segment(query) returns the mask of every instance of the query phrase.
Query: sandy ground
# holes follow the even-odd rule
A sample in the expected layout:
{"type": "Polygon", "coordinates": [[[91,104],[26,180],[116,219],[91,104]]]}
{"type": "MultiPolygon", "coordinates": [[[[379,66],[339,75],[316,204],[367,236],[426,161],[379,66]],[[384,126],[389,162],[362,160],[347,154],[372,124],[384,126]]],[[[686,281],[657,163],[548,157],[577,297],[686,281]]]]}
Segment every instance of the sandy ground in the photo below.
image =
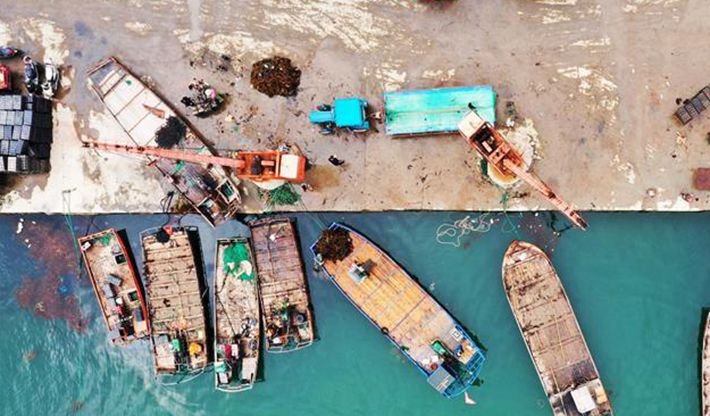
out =
{"type": "MultiPolygon", "coordinates": [[[[80,149],[79,139],[89,137],[110,142],[122,133],[87,87],[84,71],[94,62],[107,55],[116,55],[137,73],[148,76],[158,90],[177,105],[192,77],[201,77],[231,95],[226,109],[208,119],[189,119],[219,149],[265,149],[281,142],[297,144],[315,165],[307,177],[314,190],[305,193],[299,210],[500,210],[502,191],[482,178],[477,158],[459,136],[443,136],[395,140],[384,135],[382,124],[365,136],[343,132],[326,138],[307,122],[308,113],[316,104],[351,95],[365,96],[376,109],[382,105],[382,92],[448,86],[491,84],[499,94],[498,121],[504,122],[505,101],[513,101],[520,116],[533,122],[539,143],[534,170],[574,206],[587,210],[693,210],[710,208],[710,194],[691,190],[692,169],[708,165],[710,120],[705,117],[682,128],[672,118],[677,98],[688,98],[710,81],[705,67],[710,58],[709,40],[700,35],[710,30],[710,4],[702,0],[510,0],[502,2],[456,1],[434,6],[410,0],[251,0],[228,1],[106,0],[100,2],[58,1],[50,3],[37,0],[7,3],[0,21],[0,42],[19,46],[40,60],[49,56],[63,65],[65,90],[56,111],[56,130],[50,176],[7,181],[1,212],[158,212],[164,191],[156,174],[140,159],[123,155],[98,154],[80,149]],[[300,94],[293,98],[269,98],[251,89],[248,79],[252,62],[276,53],[291,58],[303,71],[300,94]],[[348,162],[341,169],[330,165],[326,160],[331,153],[348,162]],[[226,70],[217,69],[222,53],[232,57],[226,70]],[[690,204],[679,195],[693,193],[690,204]]],[[[508,209],[550,208],[524,185],[512,191],[508,209]]],[[[259,202],[250,200],[245,210],[260,210],[259,202]]]]}

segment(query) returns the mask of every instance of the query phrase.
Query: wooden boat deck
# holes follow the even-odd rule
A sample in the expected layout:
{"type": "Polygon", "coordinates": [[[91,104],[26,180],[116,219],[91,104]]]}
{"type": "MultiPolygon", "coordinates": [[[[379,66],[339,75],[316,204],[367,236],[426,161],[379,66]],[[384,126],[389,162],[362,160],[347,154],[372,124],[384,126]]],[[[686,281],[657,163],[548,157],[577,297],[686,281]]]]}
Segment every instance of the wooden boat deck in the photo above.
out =
{"type": "Polygon", "coordinates": [[[221,379],[219,374],[215,371],[215,382],[218,389],[230,392],[234,392],[251,388],[257,377],[259,360],[259,344],[261,336],[261,318],[259,298],[257,270],[252,258],[248,240],[243,238],[218,239],[215,263],[214,296],[213,302],[215,325],[215,364],[222,360],[233,368],[231,378],[227,377],[221,379]],[[243,246],[247,251],[254,278],[250,280],[241,280],[240,264],[229,265],[225,264],[225,250],[234,245],[243,246]],[[224,272],[230,268],[236,272],[232,273],[224,272]]]}
{"type": "MultiPolygon", "coordinates": [[[[452,335],[456,324],[449,314],[400,267],[392,260],[375,246],[355,233],[350,233],[353,243],[353,252],[341,262],[325,261],[324,266],[337,285],[370,320],[400,346],[406,347],[409,355],[421,366],[428,367],[435,353],[430,346],[436,340],[442,341],[452,352],[459,344],[452,335]],[[361,283],[357,283],[348,273],[350,266],[355,263],[362,264],[369,260],[374,264],[369,274],[361,283]]],[[[467,362],[475,351],[466,351],[460,361],[467,362]]]]}
{"type": "MultiPolygon", "coordinates": [[[[157,146],[156,139],[158,131],[172,121],[184,130],[184,139],[177,145],[188,151],[212,153],[203,140],[171,105],[114,58],[110,57],[102,61],[89,71],[89,80],[94,91],[125,132],[133,143],[122,143],[144,146],[157,146]]],[[[219,225],[234,215],[241,204],[241,199],[236,185],[222,167],[197,165],[163,158],[153,159],[151,164],[159,170],[167,183],[176,188],[207,221],[214,225],[219,225]]]]}
{"type": "Polygon", "coordinates": [[[705,320],[704,327],[702,351],[701,364],[701,399],[702,407],[701,412],[702,416],[710,416],[710,313],[708,313],[705,320]]]}
{"type": "Polygon", "coordinates": [[[446,397],[454,397],[460,395],[476,380],[485,360],[484,354],[463,327],[429,294],[381,249],[358,233],[340,224],[332,224],[330,230],[346,230],[352,242],[352,250],[344,259],[337,261],[325,259],[317,253],[318,242],[312,245],[311,249],[319,265],[323,267],[335,285],[361,312],[409,358],[426,377],[429,384],[446,397]],[[361,268],[359,274],[351,270],[357,267],[361,268]]]}
{"type": "Polygon", "coordinates": [[[195,257],[188,229],[175,227],[167,242],[160,242],[157,236],[161,230],[142,233],[143,261],[146,291],[148,295],[149,309],[157,372],[179,372],[181,363],[176,362],[175,355],[169,350],[169,342],[174,339],[180,339],[188,345],[193,342],[201,346],[201,352],[190,356],[188,366],[192,369],[203,368],[207,363],[206,340],[206,320],[202,294],[195,257]]]}
{"type": "Polygon", "coordinates": [[[296,325],[296,329],[288,332],[297,346],[286,350],[301,348],[311,344],[314,340],[314,331],[310,297],[293,223],[289,218],[275,218],[258,221],[250,225],[252,236],[253,247],[259,275],[259,284],[260,296],[264,317],[267,345],[267,349],[274,352],[282,349],[283,345],[279,339],[275,339],[268,334],[276,327],[283,328],[278,318],[286,305],[293,309],[296,315],[302,316],[306,322],[296,325]]]}
{"type": "Polygon", "coordinates": [[[127,344],[149,335],[147,316],[147,310],[142,291],[135,273],[135,269],[119,235],[113,228],[98,233],[78,238],[78,241],[91,283],[108,329],[112,342],[119,344],[127,344]],[[115,296],[111,298],[105,293],[105,289],[109,289],[115,296]],[[119,285],[111,284],[109,275],[114,282],[120,281],[119,285]]]}
{"type": "Polygon", "coordinates": [[[505,255],[503,266],[503,278],[504,288],[513,312],[534,363],[555,415],[575,416],[584,414],[590,416],[611,415],[611,406],[588,348],[564,289],[548,257],[538,248],[528,243],[516,241],[512,243],[505,255]],[[573,391],[580,388],[585,391],[584,386],[597,407],[589,413],[582,413],[577,410],[572,397],[573,391]]]}

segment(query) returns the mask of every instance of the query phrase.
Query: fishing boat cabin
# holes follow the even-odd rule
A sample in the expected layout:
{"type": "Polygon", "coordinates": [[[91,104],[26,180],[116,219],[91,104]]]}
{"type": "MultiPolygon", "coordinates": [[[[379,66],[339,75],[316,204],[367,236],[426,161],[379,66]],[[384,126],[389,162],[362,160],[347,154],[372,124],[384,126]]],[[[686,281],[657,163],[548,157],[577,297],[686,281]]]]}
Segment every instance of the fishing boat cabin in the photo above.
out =
{"type": "Polygon", "coordinates": [[[149,329],[146,306],[141,288],[133,264],[119,233],[113,229],[108,229],[94,234],[78,238],[79,244],[86,269],[109,332],[109,337],[113,343],[125,345],[149,335],[149,329]]]}
{"type": "Polygon", "coordinates": [[[235,392],[251,389],[258,379],[260,354],[261,322],[257,272],[252,256],[249,242],[246,238],[218,239],[216,253],[213,297],[215,338],[214,356],[215,385],[218,390],[229,392],[235,392]]]}
{"type": "Polygon", "coordinates": [[[485,354],[465,329],[400,266],[383,251],[365,237],[344,225],[335,223],[331,225],[311,248],[317,263],[321,266],[341,293],[407,357],[426,378],[429,384],[445,397],[454,397],[463,393],[477,379],[485,360],[485,354]]]}
{"type": "Polygon", "coordinates": [[[145,284],[151,328],[151,337],[155,369],[157,374],[186,374],[198,372],[205,368],[208,362],[206,316],[203,301],[205,293],[201,278],[202,265],[199,254],[199,243],[196,227],[165,227],[144,231],[141,235],[145,284]]]}
{"type": "Polygon", "coordinates": [[[313,316],[310,298],[293,222],[288,218],[267,218],[250,224],[252,239],[259,278],[259,284],[266,344],[266,350],[270,352],[289,352],[304,348],[312,344],[315,339],[313,316]]]}
{"type": "Polygon", "coordinates": [[[251,180],[255,182],[263,182],[275,180],[280,180],[298,183],[305,181],[305,171],[306,159],[302,156],[274,151],[268,151],[252,152],[240,151],[235,154],[236,158],[244,162],[243,166],[237,168],[235,173],[239,178],[251,180]]]}

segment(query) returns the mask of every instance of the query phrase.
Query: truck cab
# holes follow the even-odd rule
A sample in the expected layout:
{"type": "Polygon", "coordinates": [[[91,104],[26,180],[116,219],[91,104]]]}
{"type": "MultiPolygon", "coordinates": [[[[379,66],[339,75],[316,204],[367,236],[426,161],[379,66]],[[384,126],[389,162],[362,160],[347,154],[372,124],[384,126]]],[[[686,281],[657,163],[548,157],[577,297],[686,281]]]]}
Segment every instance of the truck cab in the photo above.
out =
{"type": "Polygon", "coordinates": [[[318,106],[317,110],[311,111],[309,118],[311,123],[321,125],[321,134],[333,134],[336,128],[345,128],[357,133],[369,131],[370,125],[367,116],[367,102],[365,99],[352,97],[354,98],[345,98],[335,99],[332,105],[323,104],[318,106]]]}

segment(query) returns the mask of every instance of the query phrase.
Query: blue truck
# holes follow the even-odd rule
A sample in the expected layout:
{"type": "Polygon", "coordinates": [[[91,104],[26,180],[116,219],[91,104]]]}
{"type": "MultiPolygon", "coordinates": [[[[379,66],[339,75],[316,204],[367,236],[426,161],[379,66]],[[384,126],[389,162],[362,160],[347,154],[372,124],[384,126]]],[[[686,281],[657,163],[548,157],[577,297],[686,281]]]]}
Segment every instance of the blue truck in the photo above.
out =
{"type": "MultiPolygon", "coordinates": [[[[384,113],[385,133],[394,137],[402,137],[454,133],[458,133],[458,124],[473,107],[484,120],[495,124],[495,112],[496,94],[491,86],[469,86],[467,87],[441,88],[425,90],[390,92],[384,93],[384,111],[378,114],[384,113]]],[[[332,105],[320,105],[317,110],[310,113],[310,122],[321,126],[321,134],[333,134],[337,128],[346,128],[356,132],[367,132],[370,127],[367,112],[368,102],[361,98],[340,98],[335,100],[332,105]]]]}
{"type": "Polygon", "coordinates": [[[367,115],[367,102],[365,99],[353,97],[355,98],[343,98],[335,99],[332,105],[323,104],[318,106],[317,110],[310,112],[310,123],[321,125],[321,134],[333,134],[336,128],[345,128],[357,133],[369,131],[370,125],[367,115]]]}

